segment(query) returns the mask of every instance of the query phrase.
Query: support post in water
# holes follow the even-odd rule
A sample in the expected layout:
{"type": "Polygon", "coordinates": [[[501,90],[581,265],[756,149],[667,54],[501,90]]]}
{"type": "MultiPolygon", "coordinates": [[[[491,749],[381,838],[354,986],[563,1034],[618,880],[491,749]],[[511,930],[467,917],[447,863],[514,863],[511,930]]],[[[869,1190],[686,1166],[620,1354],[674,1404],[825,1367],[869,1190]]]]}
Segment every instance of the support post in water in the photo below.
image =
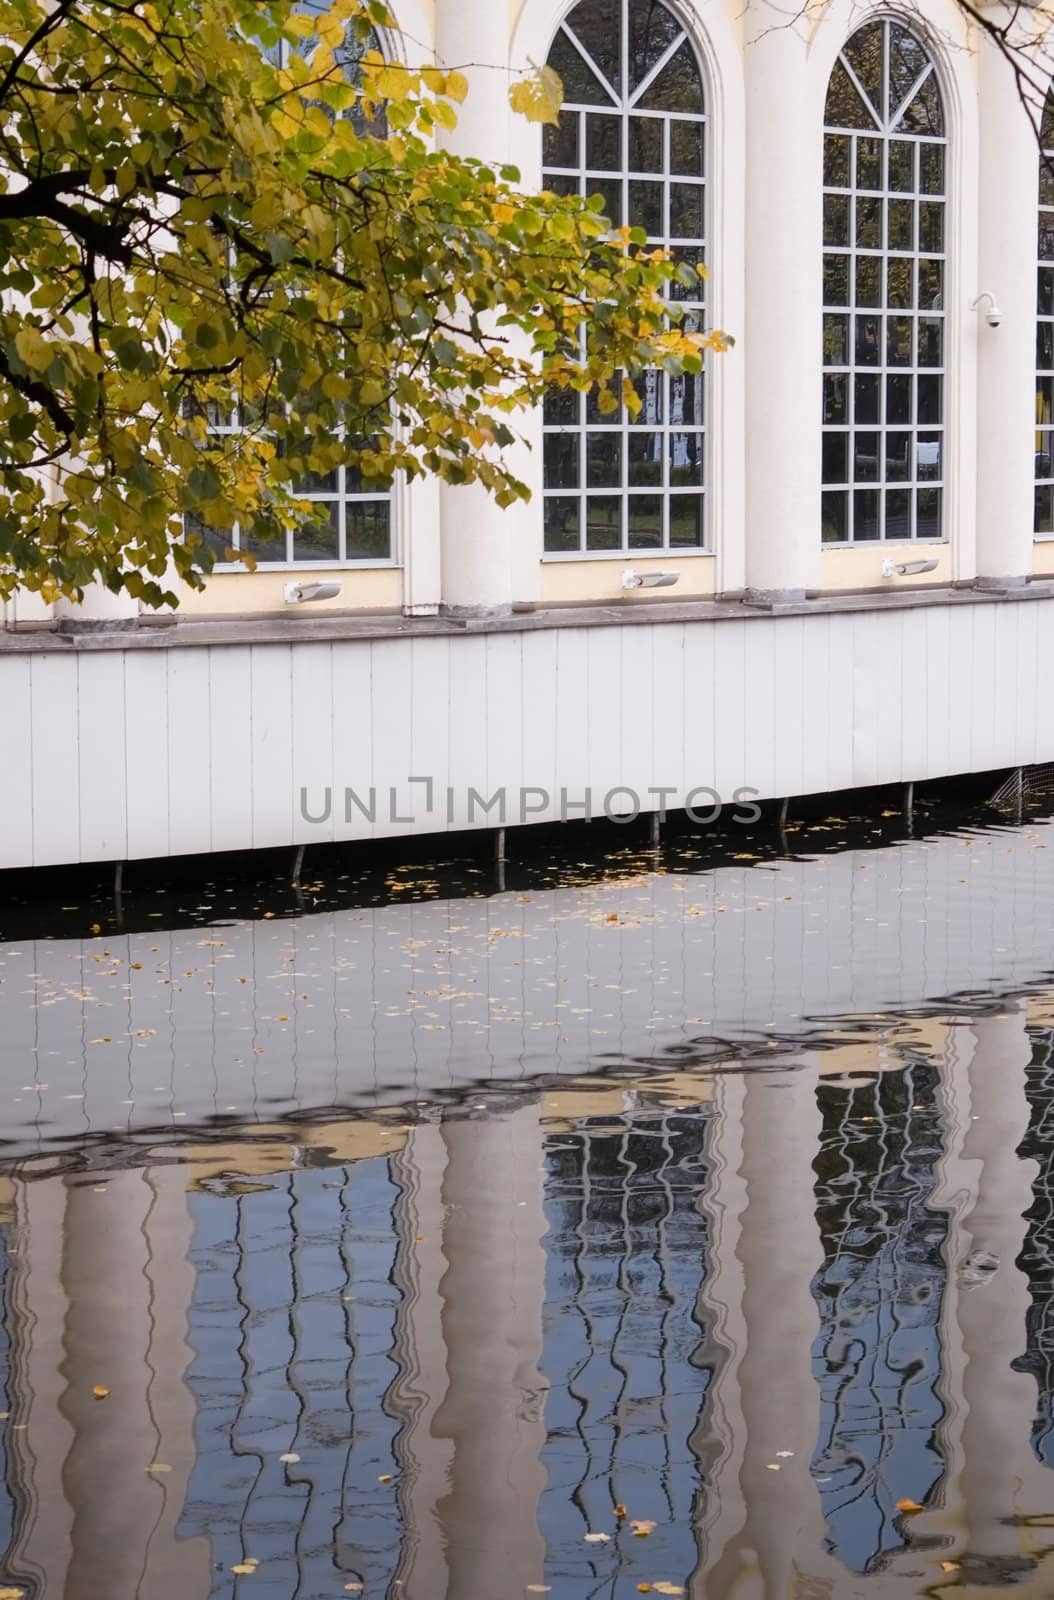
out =
{"type": "Polygon", "coordinates": [[[503,826],[495,831],[494,840],[494,855],[496,863],[501,864],[505,863],[507,859],[506,848],[506,830],[503,826]]]}
{"type": "Polygon", "coordinates": [[[1024,793],[1024,769],[1020,765],[1016,770],[1014,777],[1014,795],[1017,826],[1021,825],[1023,817],[1024,793]]]}
{"type": "Polygon", "coordinates": [[[295,889],[301,888],[301,878],[306,846],[302,845],[297,848],[294,862],[291,880],[291,886],[295,889]]]}
{"type": "Polygon", "coordinates": [[[659,849],[661,842],[661,815],[657,812],[652,812],[650,819],[650,840],[652,848],[659,849]]]}
{"type": "Polygon", "coordinates": [[[905,820],[909,828],[913,827],[914,813],[914,799],[915,785],[912,781],[905,784],[903,802],[903,808],[905,820]]]}

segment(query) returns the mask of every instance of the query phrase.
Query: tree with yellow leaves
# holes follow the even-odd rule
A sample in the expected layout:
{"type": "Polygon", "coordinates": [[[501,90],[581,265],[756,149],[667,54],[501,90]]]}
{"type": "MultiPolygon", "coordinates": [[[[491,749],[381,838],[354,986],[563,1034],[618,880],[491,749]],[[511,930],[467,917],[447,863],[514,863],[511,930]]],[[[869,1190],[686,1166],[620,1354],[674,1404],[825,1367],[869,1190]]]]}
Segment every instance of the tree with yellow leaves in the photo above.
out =
{"type": "MultiPolygon", "coordinates": [[[[522,194],[514,168],[495,169],[441,149],[436,135],[453,125],[468,84],[458,71],[412,70],[382,58],[372,30],[395,25],[379,0],[0,0],[0,597],[21,584],[51,600],[97,580],[156,605],[174,603],[172,575],[197,588],[235,524],[276,540],[313,513],[296,486],[343,463],[377,486],[402,473],[484,485],[502,506],[528,494],[501,458],[521,409],[537,403],[548,384],[601,389],[601,405],[637,404],[630,377],[653,364],[694,372],[722,336],[681,333],[667,289],[686,273],[631,230],[612,232],[597,200],[522,194]]],[[[512,85],[513,105],[538,121],[554,115],[561,89],[550,73],[512,85]]]]}

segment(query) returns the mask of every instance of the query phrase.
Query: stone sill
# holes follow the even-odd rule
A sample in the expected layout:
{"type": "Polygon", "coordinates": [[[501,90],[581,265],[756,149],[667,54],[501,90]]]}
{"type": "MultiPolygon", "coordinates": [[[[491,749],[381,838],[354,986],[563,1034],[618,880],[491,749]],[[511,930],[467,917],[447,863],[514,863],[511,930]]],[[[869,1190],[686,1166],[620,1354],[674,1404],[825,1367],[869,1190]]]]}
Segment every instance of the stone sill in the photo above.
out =
{"type": "Polygon", "coordinates": [[[330,613],[314,617],[233,617],[205,620],[144,619],[137,625],[60,633],[47,624],[0,630],[0,654],[64,653],[68,651],[161,650],[186,647],[461,636],[468,634],[519,633],[562,628],[665,623],[674,624],[911,610],[937,606],[994,605],[1054,598],[1054,579],[1043,579],[1000,590],[981,589],[966,585],[813,594],[803,599],[761,604],[734,597],[709,600],[645,600],[635,596],[613,603],[520,607],[508,615],[455,618],[441,616],[409,617],[392,613],[330,613]]]}

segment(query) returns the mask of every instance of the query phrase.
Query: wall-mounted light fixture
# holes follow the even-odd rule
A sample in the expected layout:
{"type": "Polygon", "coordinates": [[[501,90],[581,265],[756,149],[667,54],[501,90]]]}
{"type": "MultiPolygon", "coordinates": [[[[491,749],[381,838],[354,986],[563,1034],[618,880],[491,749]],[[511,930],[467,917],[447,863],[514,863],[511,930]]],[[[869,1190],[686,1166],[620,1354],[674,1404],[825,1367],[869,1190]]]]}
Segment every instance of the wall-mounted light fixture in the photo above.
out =
{"type": "Polygon", "coordinates": [[[919,575],[937,570],[938,560],[934,558],[913,560],[897,563],[888,558],[882,562],[881,575],[885,578],[891,578],[895,576],[919,575]]]}
{"type": "Polygon", "coordinates": [[[679,581],[679,571],[638,573],[633,567],[623,570],[621,577],[621,586],[625,591],[643,588],[658,588],[671,587],[679,581]]]}
{"type": "Polygon", "coordinates": [[[284,600],[287,605],[296,605],[332,599],[340,595],[342,591],[342,583],[334,581],[327,582],[294,582],[286,584],[284,590],[284,600]]]}

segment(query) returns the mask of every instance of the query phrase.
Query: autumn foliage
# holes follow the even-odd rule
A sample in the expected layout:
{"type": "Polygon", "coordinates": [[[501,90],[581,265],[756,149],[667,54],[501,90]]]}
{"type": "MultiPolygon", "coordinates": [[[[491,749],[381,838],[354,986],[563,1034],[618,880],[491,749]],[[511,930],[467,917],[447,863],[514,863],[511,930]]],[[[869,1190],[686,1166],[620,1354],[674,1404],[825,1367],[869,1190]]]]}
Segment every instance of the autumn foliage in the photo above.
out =
{"type": "MultiPolygon", "coordinates": [[[[394,29],[382,0],[153,0],[0,0],[0,597],[20,583],[50,599],[97,579],[155,604],[174,603],[173,576],[199,587],[218,548],[193,530],[252,526],[254,538],[277,537],[312,513],[295,491],[308,477],[350,463],[372,484],[429,472],[455,483],[481,482],[503,506],[528,493],[502,459],[523,408],[537,402],[547,383],[602,388],[601,405],[636,404],[631,375],[656,362],[693,372],[721,335],[682,335],[665,291],[685,274],[628,229],[612,234],[598,201],[521,193],[518,172],[456,157],[441,147],[468,87],[459,70],[406,68],[396,47],[382,56],[375,30],[394,29]]],[[[511,85],[514,106],[538,121],[552,116],[560,86],[549,73],[511,85]]]]}

